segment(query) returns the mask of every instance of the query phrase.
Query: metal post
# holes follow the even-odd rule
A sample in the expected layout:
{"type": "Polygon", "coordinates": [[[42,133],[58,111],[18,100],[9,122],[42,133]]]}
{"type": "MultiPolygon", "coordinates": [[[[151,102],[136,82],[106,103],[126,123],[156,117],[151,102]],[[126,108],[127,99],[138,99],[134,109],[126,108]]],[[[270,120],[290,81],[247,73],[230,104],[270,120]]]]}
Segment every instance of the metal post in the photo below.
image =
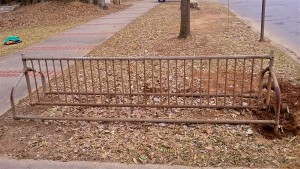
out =
{"type": "Polygon", "coordinates": [[[21,54],[22,59],[23,63],[23,70],[25,77],[27,85],[28,92],[29,96],[30,104],[34,103],[32,101],[32,92],[30,80],[28,72],[28,69],[26,61],[24,58],[24,54],[21,54]]]}
{"type": "Polygon", "coordinates": [[[264,42],[265,41],[264,37],[264,33],[265,19],[265,12],[266,0],[262,0],[262,7],[261,22],[261,31],[260,38],[259,42],[264,42]]]}
{"type": "Polygon", "coordinates": [[[229,17],[230,11],[230,4],[229,0],[228,1],[228,5],[227,3],[228,7],[227,15],[228,23],[228,31],[229,33],[230,21],[229,17]]]}

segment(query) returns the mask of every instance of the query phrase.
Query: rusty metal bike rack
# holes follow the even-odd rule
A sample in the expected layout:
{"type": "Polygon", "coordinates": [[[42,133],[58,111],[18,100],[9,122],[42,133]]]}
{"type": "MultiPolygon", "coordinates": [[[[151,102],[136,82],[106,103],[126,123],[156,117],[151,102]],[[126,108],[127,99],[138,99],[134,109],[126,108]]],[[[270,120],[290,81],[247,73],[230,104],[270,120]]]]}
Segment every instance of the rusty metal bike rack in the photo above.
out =
{"type": "Polygon", "coordinates": [[[95,57],[67,58],[51,58],[29,57],[22,56],[23,66],[23,74],[12,88],[10,97],[13,115],[13,119],[69,120],[102,121],[109,122],[113,121],[130,122],[159,122],[176,123],[207,123],[230,124],[271,124],[275,125],[275,132],[278,132],[281,100],[279,85],[273,69],[274,57],[273,52],[269,55],[251,56],[194,56],[144,57],[95,57]],[[135,118],[101,118],[79,117],[63,117],[33,116],[17,115],[14,97],[14,92],[23,76],[25,76],[29,95],[29,101],[31,106],[37,105],[72,106],[115,107],[140,107],[163,108],[218,108],[239,109],[264,107],[269,105],[272,92],[271,87],[273,82],[276,101],[274,120],[215,120],[193,119],[157,119],[135,118]],[[268,72],[267,85],[267,89],[263,90],[264,77],[268,72]],[[37,73],[40,74],[41,80],[38,79],[37,73]],[[30,81],[33,76],[34,81],[30,81]],[[36,88],[34,92],[32,86],[36,88]]]}

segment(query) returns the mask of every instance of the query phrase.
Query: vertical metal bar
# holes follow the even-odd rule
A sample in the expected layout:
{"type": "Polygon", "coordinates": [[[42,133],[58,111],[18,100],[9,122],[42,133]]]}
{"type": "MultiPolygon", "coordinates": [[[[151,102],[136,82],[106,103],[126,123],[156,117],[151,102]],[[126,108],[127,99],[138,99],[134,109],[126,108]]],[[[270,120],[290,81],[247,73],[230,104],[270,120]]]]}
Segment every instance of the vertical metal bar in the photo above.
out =
{"type": "Polygon", "coordinates": [[[233,100],[232,105],[235,105],[235,101],[236,97],[235,93],[236,83],[236,71],[237,63],[237,59],[234,59],[234,63],[235,61],[234,66],[234,77],[233,92],[233,100]]]}
{"type": "Polygon", "coordinates": [[[207,95],[208,99],[207,98],[208,102],[207,104],[209,105],[210,103],[210,86],[211,72],[211,59],[209,59],[209,64],[208,77],[208,97],[207,95]]]}
{"type": "Polygon", "coordinates": [[[199,92],[201,96],[200,98],[200,102],[202,105],[202,72],[203,74],[202,68],[203,64],[203,60],[201,58],[200,63],[200,91],[199,92]]]}
{"type": "Polygon", "coordinates": [[[194,100],[193,96],[194,90],[193,92],[194,86],[194,60],[192,60],[191,63],[191,72],[192,76],[191,83],[192,87],[191,85],[191,105],[193,105],[194,100]]]}
{"type": "Polygon", "coordinates": [[[136,70],[135,68],[136,74],[135,72],[136,78],[137,92],[137,103],[139,103],[139,95],[140,97],[139,90],[139,81],[138,68],[138,63],[137,62],[139,61],[135,61],[136,65],[135,63],[136,70]]]}
{"type": "Polygon", "coordinates": [[[97,60],[97,70],[98,74],[99,88],[100,98],[101,104],[103,102],[102,87],[101,73],[99,64],[99,60],[97,60]]]}
{"type": "Polygon", "coordinates": [[[252,105],[251,104],[252,92],[253,82],[253,78],[254,74],[253,76],[254,70],[254,59],[252,59],[251,72],[250,88],[250,91],[249,96],[250,94],[248,101],[248,106],[252,105]]]}
{"type": "Polygon", "coordinates": [[[73,86],[72,82],[73,84],[72,80],[70,66],[69,60],[67,60],[67,65],[69,77],[70,85],[71,92],[72,94],[71,93],[72,97],[72,101],[74,104],[74,97],[73,90],[73,86]]]}
{"type": "Polygon", "coordinates": [[[245,74],[245,64],[246,60],[244,58],[243,60],[243,72],[242,77],[241,92],[241,105],[243,105],[244,92],[244,88],[245,74]]]}
{"type": "Polygon", "coordinates": [[[154,96],[155,98],[154,93],[154,67],[153,60],[151,60],[152,70],[152,94],[153,92],[152,98],[153,102],[152,100],[153,104],[155,104],[154,96]]]}
{"type": "Polygon", "coordinates": [[[217,73],[216,86],[217,84],[216,89],[216,105],[218,105],[218,101],[219,89],[219,65],[220,67],[219,63],[219,59],[217,59],[217,73]]]}
{"type": "Polygon", "coordinates": [[[144,70],[144,104],[147,105],[147,100],[146,97],[147,99],[146,94],[146,62],[147,61],[143,60],[144,70]]]}
{"type": "Polygon", "coordinates": [[[106,82],[107,94],[111,93],[109,91],[109,84],[108,75],[108,71],[107,60],[105,60],[105,68],[106,82]]]}
{"type": "Polygon", "coordinates": [[[261,73],[263,70],[263,59],[261,59],[260,70],[261,73]]]}
{"type": "Polygon", "coordinates": [[[114,84],[114,88],[115,92],[114,90],[115,98],[115,102],[117,105],[117,93],[116,80],[115,67],[115,60],[112,60],[112,66],[113,72],[114,84]]]}
{"type": "Polygon", "coordinates": [[[167,83],[168,86],[168,90],[167,88],[168,92],[168,105],[170,105],[170,67],[169,60],[167,60],[167,68],[168,66],[167,75],[168,76],[167,79],[168,85],[167,83]]]}
{"type": "Polygon", "coordinates": [[[176,105],[178,105],[178,94],[177,96],[178,92],[178,71],[177,73],[178,66],[178,62],[176,59],[175,66],[175,73],[176,79],[175,79],[176,93],[176,97],[175,95],[176,99],[176,105]]]}
{"type": "Polygon", "coordinates": [[[160,104],[162,104],[162,71],[161,60],[159,60],[160,72],[160,104]]]}
{"type": "Polygon", "coordinates": [[[130,70],[131,72],[130,66],[130,62],[131,61],[127,60],[128,67],[128,71],[129,83],[129,91],[130,95],[129,96],[131,104],[132,104],[132,96],[131,83],[131,79],[130,70]]]}
{"type": "Polygon", "coordinates": [[[125,104],[125,97],[124,93],[125,95],[124,88],[124,83],[123,70],[123,60],[120,60],[120,64],[121,68],[120,67],[121,71],[121,76],[122,90],[122,94],[123,104],[125,104]]]}
{"type": "Polygon", "coordinates": [[[83,59],[82,61],[83,75],[85,88],[86,96],[86,102],[89,102],[88,95],[87,83],[86,72],[84,61],[83,59]]]}
{"type": "Polygon", "coordinates": [[[224,96],[224,107],[226,105],[227,91],[227,83],[228,69],[228,59],[226,59],[225,68],[225,80],[224,91],[225,89],[224,96]]]}
{"type": "Polygon", "coordinates": [[[65,102],[67,103],[67,99],[66,88],[65,82],[64,71],[62,65],[62,60],[59,60],[61,70],[62,74],[62,77],[64,90],[65,95],[64,93],[65,98],[65,102]]]}
{"type": "Polygon", "coordinates": [[[186,65],[186,60],[182,60],[184,61],[184,66],[183,64],[184,68],[184,72],[183,70],[184,76],[183,82],[184,94],[184,105],[186,105],[186,87],[185,89],[186,83],[186,67],[185,63],[186,65]]]}
{"type": "Polygon", "coordinates": [[[48,67],[48,63],[46,59],[45,61],[45,64],[46,68],[47,76],[49,88],[50,91],[49,91],[51,95],[51,102],[53,102],[53,95],[51,83],[50,79],[51,81],[48,67]]]}
{"type": "Polygon", "coordinates": [[[260,74],[260,82],[259,87],[258,100],[261,101],[262,93],[263,78],[262,76],[263,70],[263,59],[261,59],[260,71],[259,76],[260,74]]]}
{"type": "Polygon", "coordinates": [[[52,61],[54,72],[56,86],[56,90],[58,98],[58,102],[60,103],[61,101],[60,100],[60,96],[58,88],[57,75],[54,61],[53,59],[52,61]]]}
{"type": "MultiPolygon", "coordinates": [[[[39,72],[42,74],[39,76],[43,76],[45,74],[42,72],[41,63],[40,65],[40,60],[38,60],[39,72]]],[[[41,85],[43,85],[43,92],[46,93],[46,87],[45,83],[41,85]]],[[[43,83],[43,82],[42,81],[42,83],[43,83]]]]}
{"type": "Polygon", "coordinates": [[[78,74],[77,61],[77,60],[75,60],[75,71],[77,82],[78,95],[79,97],[80,103],[82,99],[81,98],[81,97],[80,90],[81,92],[80,87],[81,86],[80,83],[78,74]]]}
{"type": "Polygon", "coordinates": [[[90,65],[90,69],[92,84],[92,90],[94,98],[94,103],[96,103],[96,96],[95,91],[94,80],[93,69],[91,60],[89,60],[90,65]]]}
{"type": "MultiPolygon", "coordinates": [[[[36,89],[37,96],[37,100],[39,103],[40,100],[38,87],[36,77],[36,73],[37,72],[33,71],[34,80],[36,89]]],[[[30,60],[31,62],[32,69],[35,70],[33,62],[33,60],[30,60]]]]}
{"type": "MultiPolygon", "coordinates": [[[[32,92],[30,80],[29,75],[27,70],[28,66],[27,68],[27,64],[26,60],[23,60],[23,70],[25,75],[27,86],[29,96],[30,104],[33,104],[32,96],[32,92]]],[[[22,58],[24,57],[24,54],[21,54],[22,58]]]]}

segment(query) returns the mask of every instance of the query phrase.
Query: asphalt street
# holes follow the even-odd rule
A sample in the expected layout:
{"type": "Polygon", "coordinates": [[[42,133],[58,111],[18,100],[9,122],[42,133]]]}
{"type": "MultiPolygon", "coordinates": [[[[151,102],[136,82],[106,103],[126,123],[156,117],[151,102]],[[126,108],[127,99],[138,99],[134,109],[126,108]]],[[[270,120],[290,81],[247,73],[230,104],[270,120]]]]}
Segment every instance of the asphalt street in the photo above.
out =
{"type": "MultiPolygon", "coordinates": [[[[265,19],[266,23],[265,30],[266,28],[265,34],[268,38],[277,43],[289,49],[295,53],[300,60],[300,0],[266,0],[266,17],[265,19]]],[[[260,28],[262,3],[262,0],[218,0],[227,6],[229,1],[229,8],[241,17],[245,18],[250,21],[258,28],[260,28]]]]}

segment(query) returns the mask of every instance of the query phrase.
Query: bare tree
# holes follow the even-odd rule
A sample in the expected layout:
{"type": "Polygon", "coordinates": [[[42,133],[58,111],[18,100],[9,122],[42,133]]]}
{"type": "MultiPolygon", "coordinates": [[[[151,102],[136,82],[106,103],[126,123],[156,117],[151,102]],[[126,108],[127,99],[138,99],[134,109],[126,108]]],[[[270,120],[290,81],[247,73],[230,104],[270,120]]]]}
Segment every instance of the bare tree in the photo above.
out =
{"type": "Polygon", "coordinates": [[[178,37],[179,38],[187,38],[190,34],[190,0],[181,0],[181,20],[180,29],[180,33],[178,37]]]}
{"type": "Polygon", "coordinates": [[[105,0],[98,0],[98,6],[102,9],[107,9],[108,8],[105,2],[105,0]]]}
{"type": "Polygon", "coordinates": [[[93,4],[99,6],[99,8],[103,9],[107,9],[108,8],[105,2],[105,0],[93,0],[93,4]]]}
{"type": "Polygon", "coordinates": [[[116,4],[121,4],[121,0],[113,0],[113,3],[116,4]]]}
{"type": "Polygon", "coordinates": [[[31,5],[32,3],[32,1],[28,0],[21,0],[21,4],[22,6],[31,5]]]}

